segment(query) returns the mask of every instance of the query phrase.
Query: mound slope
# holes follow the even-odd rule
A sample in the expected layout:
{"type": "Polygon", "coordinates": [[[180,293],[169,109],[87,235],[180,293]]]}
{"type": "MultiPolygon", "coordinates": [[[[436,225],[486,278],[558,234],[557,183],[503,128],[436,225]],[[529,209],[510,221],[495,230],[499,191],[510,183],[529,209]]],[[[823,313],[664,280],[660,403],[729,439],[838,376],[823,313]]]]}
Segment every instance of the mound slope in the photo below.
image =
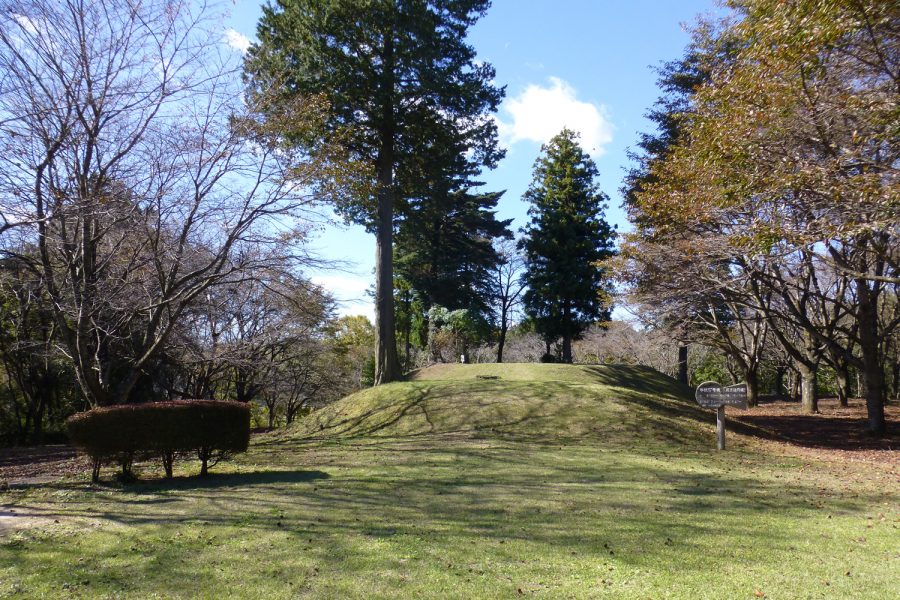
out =
{"type": "Polygon", "coordinates": [[[627,443],[640,439],[693,444],[707,442],[709,415],[692,404],[687,387],[649,368],[621,365],[495,364],[454,365],[433,366],[413,373],[409,380],[365,390],[349,396],[314,413],[297,425],[297,434],[314,437],[415,436],[450,434],[478,437],[498,437],[553,442],[584,440],[589,441],[627,443]]]}

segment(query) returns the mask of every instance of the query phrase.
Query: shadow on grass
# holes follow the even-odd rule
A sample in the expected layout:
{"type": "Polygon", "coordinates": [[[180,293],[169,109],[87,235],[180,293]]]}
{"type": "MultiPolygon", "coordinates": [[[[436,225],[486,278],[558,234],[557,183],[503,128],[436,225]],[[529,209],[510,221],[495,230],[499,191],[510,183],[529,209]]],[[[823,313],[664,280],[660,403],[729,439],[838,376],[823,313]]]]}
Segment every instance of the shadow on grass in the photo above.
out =
{"type": "Polygon", "coordinates": [[[900,423],[888,422],[888,432],[882,437],[869,435],[866,431],[867,419],[831,418],[820,415],[754,415],[750,414],[729,418],[729,424],[734,431],[759,438],[784,442],[808,448],[825,449],[836,449],[846,451],[858,451],[879,450],[888,451],[900,449],[900,423]]]}
{"type": "Polygon", "coordinates": [[[328,473],[317,470],[295,470],[293,471],[264,471],[241,473],[211,473],[205,477],[193,476],[177,477],[170,480],[163,479],[139,481],[126,487],[128,491],[137,492],[146,491],[173,490],[212,489],[234,487],[259,486],[300,483],[330,478],[328,473]]]}
{"type": "MultiPolygon", "coordinates": [[[[192,526],[220,528],[215,535],[225,540],[232,536],[250,539],[276,532],[296,538],[286,550],[325,536],[329,556],[340,567],[347,554],[359,553],[358,537],[428,539],[433,543],[496,544],[516,541],[585,554],[605,555],[607,543],[616,548],[618,559],[643,566],[652,564],[652,554],[645,556],[639,548],[660,546],[671,539],[683,549],[717,544],[719,539],[754,539],[784,550],[793,542],[790,533],[760,524],[768,515],[801,520],[821,515],[817,486],[714,473],[691,473],[662,461],[650,463],[617,457],[571,464],[572,455],[533,454],[526,444],[501,451],[459,448],[428,452],[408,451],[418,462],[333,479],[321,470],[223,474],[202,482],[182,480],[170,487],[153,484],[100,498],[88,494],[67,499],[55,508],[16,506],[22,516],[79,518],[139,526],[107,548],[111,555],[152,553],[158,551],[139,545],[149,531],[156,535],[168,558],[178,565],[181,554],[190,555],[192,548],[178,546],[171,527],[192,526]],[[325,485],[289,485],[329,480],[325,485]],[[157,496],[178,489],[176,497],[157,496]]],[[[856,513],[884,500],[883,495],[854,494],[828,500],[828,511],[856,513]]],[[[351,449],[346,449],[359,463],[369,462],[351,449]]]]}
{"type": "MultiPolygon", "coordinates": [[[[94,597],[126,589],[134,598],[156,594],[198,597],[209,594],[197,580],[197,561],[213,561],[223,590],[238,580],[248,587],[236,595],[259,597],[282,567],[293,574],[311,564],[324,573],[357,569],[361,578],[390,569],[399,555],[415,554],[429,561],[479,566],[495,559],[501,570],[518,551],[568,555],[655,570],[663,560],[679,571],[718,568],[726,559],[721,547],[742,544],[785,558],[798,556],[793,546],[820,539],[799,530],[824,515],[820,502],[837,515],[863,515],[892,493],[859,491],[823,498],[816,481],[774,480],[764,472],[759,476],[733,462],[709,464],[710,455],[668,457],[599,451],[591,446],[558,449],[496,439],[490,448],[470,439],[437,436],[411,440],[386,438],[338,446],[323,446],[309,453],[295,441],[270,439],[265,444],[277,444],[279,454],[294,464],[319,461],[335,471],[293,470],[214,474],[208,478],[147,482],[117,490],[53,489],[40,504],[27,497],[15,508],[25,516],[60,518],[62,529],[70,516],[81,532],[78,546],[66,535],[37,537],[0,550],[0,558],[32,574],[35,581],[50,579],[58,589],[70,577],[62,565],[75,565],[78,581],[90,579],[94,597]],[[247,568],[247,555],[265,556],[267,568],[247,568]],[[92,530],[80,525],[99,521],[128,526],[92,530]]],[[[259,461],[261,456],[255,447],[248,459],[259,461]]],[[[679,449],[667,444],[670,455],[679,449]]]]}
{"type": "Polygon", "coordinates": [[[674,379],[649,367],[634,365],[624,365],[619,364],[610,366],[596,365],[584,365],[583,369],[595,378],[597,383],[613,387],[624,388],[638,392],[670,398],[690,399],[693,395],[692,388],[678,382],[674,379]]]}
{"type": "MultiPolygon", "coordinates": [[[[157,492],[171,490],[195,490],[253,486],[266,486],[307,482],[329,478],[330,474],[317,470],[294,470],[292,471],[262,471],[238,473],[210,473],[205,477],[195,476],[180,476],[172,478],[140,479],[126,483],[114,480],[91,483],[68,480],[49,482],[24,483],[16,486],[16,489],[39,489],[54,490],[60,492],[90,489],[111,492],[124,492],[136,494],[157,492]]],[[[154,502],[162,503],[171,501],[171,498],[160,498],[154,502]]],[[[149,502],[143,499],[139,502],[149,502]]],[[[123,502],[130,502],[126,498],[123,502]]]]}

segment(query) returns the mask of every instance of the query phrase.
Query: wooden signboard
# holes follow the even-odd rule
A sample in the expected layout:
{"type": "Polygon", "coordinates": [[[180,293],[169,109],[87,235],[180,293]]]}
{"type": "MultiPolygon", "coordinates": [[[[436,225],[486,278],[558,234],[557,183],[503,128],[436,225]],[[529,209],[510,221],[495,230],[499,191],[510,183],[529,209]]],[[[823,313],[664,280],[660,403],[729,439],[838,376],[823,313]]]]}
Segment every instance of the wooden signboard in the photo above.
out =
{"type": "Polygon", "coordinates": [[[727,387],[715,382],[706,382],[698,386],[696,392],[696,400],[701,407],[708,408],[717,408],[721,406],[732,406],[747,409],[747,387],[745,383],[729,386],[727,387]]]}
{"type": "Polygon", "coordinates": [[[747,392],[747,387],[745,383],[729,386],[724,386],[716,382],[705,382],[696,388],[695,399],[700,406],[706,408],[715,408],[717,417],[717,447],[719,451],[725,449],[725,406],[733,406],[745,409],[748,407],[747,392]]]}

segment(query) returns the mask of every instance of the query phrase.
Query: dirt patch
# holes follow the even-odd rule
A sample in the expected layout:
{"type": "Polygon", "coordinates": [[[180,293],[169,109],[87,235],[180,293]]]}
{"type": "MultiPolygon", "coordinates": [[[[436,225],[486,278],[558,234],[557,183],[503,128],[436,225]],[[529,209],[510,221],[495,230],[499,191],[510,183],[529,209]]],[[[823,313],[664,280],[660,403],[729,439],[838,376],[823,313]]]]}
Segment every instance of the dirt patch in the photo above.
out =
{"type": "Polygon", "coordinates": [[[18,530],[52,524],[58,524],[59,520],[51,517],[43,516],[38,516],[22,513],[13,508],[0,507],[0,538],[18,530]]]}
{"type": "Polygon", "coordinates": [[[50,480],[70,474],[80,473],[87,468],[87,461],[82,457],[77,456],[75,450],[69,445],[46,445],[42,446],[9,448],[0,449],[0,482],[5,482],[9,485],[14,485],[20,482],[35,483],[40,480],[50,480]]]}
{"type": "Polygon", "coordinates": [[[841,407],[836,398],[819,399],[819,413],[811,415],[803,412],[799,403],[782,401],[762,401],[759,406],[745,410],[728,407],[727,414],[730,428],[739,433],[758,438],[781,442],[798,450],[803,454],[832,458],[840,458],[857,461],[878,462],[894,470],[900,469],[900,405],[886,405],[887,435],[877,438],[866,433],[866,409],[864,399],[852,399],[847,407],[841,407]]]}

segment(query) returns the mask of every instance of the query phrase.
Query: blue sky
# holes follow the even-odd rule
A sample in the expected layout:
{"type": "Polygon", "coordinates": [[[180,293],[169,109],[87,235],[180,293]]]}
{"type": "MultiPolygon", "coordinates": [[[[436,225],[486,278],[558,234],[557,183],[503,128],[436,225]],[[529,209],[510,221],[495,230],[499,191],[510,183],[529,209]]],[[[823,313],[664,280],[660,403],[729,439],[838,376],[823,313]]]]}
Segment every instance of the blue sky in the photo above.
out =
{"type": "MultiPolygon", "coordinates": [[[[698,15],[720,15],[724,12],[711,0],[495,0],[487,15],[470,31],[469,39],[480,59],[495,66],[497,85],[505,85],[507,96],[497,116],[507,156],[496,170],[484,173],[485,190],[507,190],[499,205],[499,218],[512,218],[516,230],[525,223],[527,206],[520,198],[531,181],[531,169],[543,143],[565,126],[581,132],[583,145],[592,155],[600,172],[599,186],[610,198],[607,219],[622,231],[629,227],[621,208],[619,189],[628,162],[626,151],[650,125],[643,115],[659,95],[652,66],[680,56],[690,37],[683,25],[693,23],[698,15]]],[[[374,239],[359,227],[326,227],[312,244],[323,257],[349,262],[348,270],[314,274],[314,280],[333,292],[343,303],[340,313],[373,315],[373,308],[364,291],[373,283],[374,239]]],[[[233,0],[226,38],[236,47],[253,39],[261,8],[257,0],[233,0]]]]}

